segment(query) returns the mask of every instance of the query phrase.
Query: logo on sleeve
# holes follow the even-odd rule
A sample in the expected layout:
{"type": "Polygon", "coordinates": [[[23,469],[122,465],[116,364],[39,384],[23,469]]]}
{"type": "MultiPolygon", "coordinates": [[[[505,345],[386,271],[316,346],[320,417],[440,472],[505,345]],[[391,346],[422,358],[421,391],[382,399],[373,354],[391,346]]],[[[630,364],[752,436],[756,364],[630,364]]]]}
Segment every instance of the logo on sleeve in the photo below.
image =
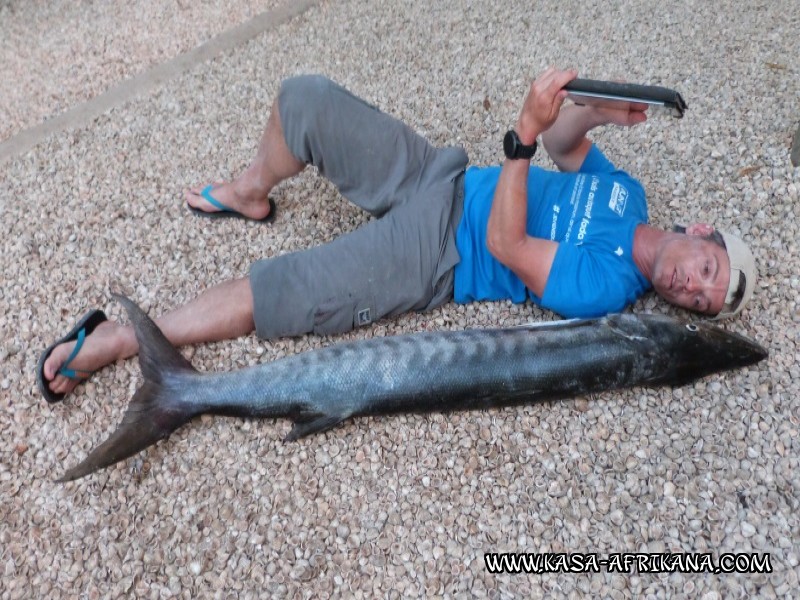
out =
{"type": "Polygon", "coordinates": [[[623,216],[626,207],[628,195],[628,190],[623,186],[614,181],[609,203],[609,208],[621,217],[623,216]]]}

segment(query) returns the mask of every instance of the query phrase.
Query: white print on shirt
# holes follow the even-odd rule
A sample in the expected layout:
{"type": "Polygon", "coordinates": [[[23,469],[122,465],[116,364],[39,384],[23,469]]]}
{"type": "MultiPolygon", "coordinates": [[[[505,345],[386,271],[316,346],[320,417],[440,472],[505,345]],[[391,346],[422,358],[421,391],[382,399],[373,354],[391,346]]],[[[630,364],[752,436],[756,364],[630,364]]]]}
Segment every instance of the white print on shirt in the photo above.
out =
{"type": "Polygon", "coordinates": [[[572,207],[572,211],[564,241],[569,242],[579,203],[578,201],[583,189],[586,177],[584,174],[580,174],[576,179],[573,189],[572,195],[570,199],[570,203],[572,207]]]}
{"type": "Polygon", "coordinates": [[[626,188],[618,183],[614,181],[609,204],[609,208],[622,217],[626,207],[628,192],[626,188]]]}
{"type": "Polygon", "coordinates": [[[579,241],[576,245],[581,245],[584,238],[586,236],[587,228],[591,221],[594,199],[599,183],[599,178],[593,175],[592,177],[590,188],[585,207],[584,214],[579,227],[579,231],[577,237],[579,241]]]}
{"type": "Polygon", "coordinates": [[[557,227],[558,216],[560,212],[560,205],[554,205],[552,209],[553,213],[551,226],[550,237],[551,241],[555,240],[557,227]]]}

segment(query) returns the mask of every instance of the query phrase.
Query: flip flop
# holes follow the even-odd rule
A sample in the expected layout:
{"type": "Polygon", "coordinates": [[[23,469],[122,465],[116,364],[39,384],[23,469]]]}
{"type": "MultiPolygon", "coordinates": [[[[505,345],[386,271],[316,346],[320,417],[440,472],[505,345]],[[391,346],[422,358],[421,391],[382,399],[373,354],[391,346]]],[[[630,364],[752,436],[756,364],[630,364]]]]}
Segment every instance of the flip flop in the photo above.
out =
{"type": "Polygon", "coordinates": [[[201,196],[209,203],[220,210],[213,212],[204,211],[187,204],[189,210],[197,215],[208,218],[237,218],[264,223],[269,223],[274,219],[276,212],[276,206],[272,198],[267,198],[270,206],[270,211],[268,215],[261,219],[253,219],[233,209],[226,206],[211,195],[213,185],[207,185],[201,192],[201,196]]]}
{"type": "Polygon", "coordinates": [[[84,315],[66,336],[52,344],[42,353],[37,366],[37,383],[40,391],[49,404],[61,401],[67,394],[56,394],[49,389],[49,382],[44,375],[44,364],[56,346],[69,341],[77,340],[77,344],[68,358],[57,372],[71,379],[87,379],[93,372],[71,369],[69,366],[81,349],[86,336],[92,333],[99,324],[108,319],[102,310],[93,310],[84,315]]]}

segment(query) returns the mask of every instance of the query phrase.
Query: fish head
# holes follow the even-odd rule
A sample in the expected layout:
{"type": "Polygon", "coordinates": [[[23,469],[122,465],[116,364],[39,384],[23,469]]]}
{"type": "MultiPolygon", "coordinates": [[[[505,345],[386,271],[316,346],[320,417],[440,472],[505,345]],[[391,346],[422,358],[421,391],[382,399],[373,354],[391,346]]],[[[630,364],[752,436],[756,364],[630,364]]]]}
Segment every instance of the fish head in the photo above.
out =
{"type": "Polygon", "coordinates": [[[680,386],[713,373],[745,367],[755,364],[767,357],[768,353],[765,348],[750,338],[704,321],[688,321],[667,316],[651,315],[641,315],[635,318],[640,320],[639,327],[648,330],[646,336],[651,343],[650,356],[659,360],[653,363],[653,376],[648,383],[659,385],[664,384],[680,386]]]}

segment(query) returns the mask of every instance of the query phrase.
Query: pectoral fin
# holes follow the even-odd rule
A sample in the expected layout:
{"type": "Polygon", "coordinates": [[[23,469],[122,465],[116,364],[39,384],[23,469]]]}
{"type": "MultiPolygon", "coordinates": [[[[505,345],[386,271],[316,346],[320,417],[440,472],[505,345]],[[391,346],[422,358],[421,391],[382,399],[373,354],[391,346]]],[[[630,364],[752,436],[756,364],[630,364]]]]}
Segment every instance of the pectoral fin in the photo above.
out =
{"type": "Polygon", "coordinates": [[[294,441],[312,434],[319,433],[331,429],[346,419],[346,416],[337,414],[329,414],[315,413],[315,414],[298,418],[294,420],[294,424],[291,430],[284,439],[285,442],[294,441]]]}

